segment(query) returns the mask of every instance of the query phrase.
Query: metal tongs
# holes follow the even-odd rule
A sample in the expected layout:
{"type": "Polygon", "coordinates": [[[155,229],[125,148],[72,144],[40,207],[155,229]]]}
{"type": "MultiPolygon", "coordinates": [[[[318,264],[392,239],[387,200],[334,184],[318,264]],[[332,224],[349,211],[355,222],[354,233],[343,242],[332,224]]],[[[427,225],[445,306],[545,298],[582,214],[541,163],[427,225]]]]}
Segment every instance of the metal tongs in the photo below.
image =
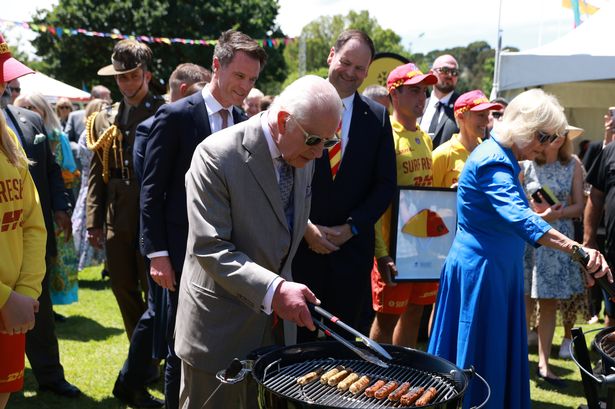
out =
{"type": "Polygon", "coordinates": [[[357,347],[329,328],[329,327],[314,316],[317,313],[343,329],[359,338],[363,344],[381,356],[388,360],[394,359],[381,345],[343,322],[335,316],[319,306],[308,303],[308,307],[312,315],[313,322],[327,335],[332,337],[357,354],[363,359],[374,364],[387,369],[389,365],[370,352],[357,347]]]}

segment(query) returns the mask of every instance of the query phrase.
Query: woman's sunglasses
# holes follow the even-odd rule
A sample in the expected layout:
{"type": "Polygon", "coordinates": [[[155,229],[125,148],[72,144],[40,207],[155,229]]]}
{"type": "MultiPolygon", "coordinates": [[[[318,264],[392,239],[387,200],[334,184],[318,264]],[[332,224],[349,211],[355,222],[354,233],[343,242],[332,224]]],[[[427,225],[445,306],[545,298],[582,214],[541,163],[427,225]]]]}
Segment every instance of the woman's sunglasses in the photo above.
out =
{"type": "Polygon", "coordinates": [[[540,144],[552,143],[552,142],[556,140],[559,136],[558,134],[551,134],[545,133],[541,131],[538,131],[538,139],[540,144]]]}

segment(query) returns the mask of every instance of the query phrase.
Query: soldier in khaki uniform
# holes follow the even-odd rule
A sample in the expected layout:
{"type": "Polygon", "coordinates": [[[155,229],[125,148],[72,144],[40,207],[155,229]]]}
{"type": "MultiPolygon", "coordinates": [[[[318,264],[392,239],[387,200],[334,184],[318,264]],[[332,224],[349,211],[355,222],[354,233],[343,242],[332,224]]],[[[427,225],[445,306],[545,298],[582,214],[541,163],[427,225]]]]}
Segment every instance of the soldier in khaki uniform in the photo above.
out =
{"type": "Polygon", "coordinates": [[[87,202],[87,224],[89,241],[96,249],[105,246],[112,289],[118,303],[129,340],[139,319],[147,307],[143,296],[148,292],[144,261],[138,249],[139,215],[139,204],[140,188],[133,173],[132,154],[135,132],[138,124],[154,114],[164,102],[162,98],[150,94],[148,84],[151,78],[150,65],[153,52],[146,45],[132,40],[122,40],[115,45],[112,56],[112,64],[99,70],[98,75],[107,76],[113,75],[123,97],[122,101],[113,105],[111,109],[91,116],[86,123],[88,148],[95,152],[91,164],[87,202]]]}

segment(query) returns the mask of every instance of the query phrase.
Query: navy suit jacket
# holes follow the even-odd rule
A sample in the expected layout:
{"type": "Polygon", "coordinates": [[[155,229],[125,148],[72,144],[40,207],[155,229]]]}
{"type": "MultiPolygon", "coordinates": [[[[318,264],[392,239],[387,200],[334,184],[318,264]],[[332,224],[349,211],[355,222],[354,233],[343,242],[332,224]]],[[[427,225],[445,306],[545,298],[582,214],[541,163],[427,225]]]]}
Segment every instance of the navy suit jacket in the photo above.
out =
{"type": "Polygon", "coordinates": [[[135,132],[135,138],[133,146],[133,169],[138,183],[140,186],[143,180],[143,175],[148,136],[154,121],[154,116],[150,116],[150,117],[138,125],[135,132]]]}
{"type": "Polygon", "coordinates": [[[312,203],[310,217],[312,223],[327,226],[344,225],[350,216],[359,233],[343,244],[339,250],[327,255],[320,255],[310,250],[303,239],[293,263],[293,275],[297,281],[314,285],[313,290],[320,290],[311,279],[321,275],[329,284],[340,284],[344,283],[345,287],[337,287],[338,291],[342,288],[348,289],[356,284],[360,287],[369,286],[370,274],[373,263],[375,241],[374,234],[374,225],[392,201],[397,188],[396,177],[396,163],[391,126],[388,111],[381,105],[355,92],[348,144],[335,180],[332,179],[328,154],[325,150],[321,158],[315,160],[315,172],[312,183],[312,203]]]}
{"type": "Polygon", "coordinates": [[[28,158],[34,162],[29,169],[38,192],[47,231],[46,257],[55,256],[57,252],[53,220],[53,212],[60,210],[67,211],[70,207],[69,197],[62,178],[60,166],[56,162],[48,140],[42,119],[39,115],[31,111],[11,105],[3,110],[7,120],[16,126],[19,138],[28,158]],[[46,135],[37,143],[33,142],[38,134],[46,135]]]}
{"type": "Polygon", "coordinates": [[[444,113],[441,117],[439,122],[435,130],[433,140],[432,138],[433,150],[441,144],[451,139],[452,135],[459,132],[459,129],[456,123],[454,115],[454,103],[460,94],[454,91],[449,100],[448,104],[444,106],[444,113]]]}
{"type": "MultiPolygon", "coordinates": [[[[190,166],[193,154],[198,144],[211,134],[206,106],[201,91],[187,97],[160,107],[153,120],[147,141],[141,188],[141,201],[142,247],[145,254],[167,250],[171,259],[172,266],[179,278],[184,262],[188,232],[188,225],[185,182],[185,175],[190,166]]],[[[233,111],[234,124],[239,123],[247,118],[234,106],[233,111]]]]}

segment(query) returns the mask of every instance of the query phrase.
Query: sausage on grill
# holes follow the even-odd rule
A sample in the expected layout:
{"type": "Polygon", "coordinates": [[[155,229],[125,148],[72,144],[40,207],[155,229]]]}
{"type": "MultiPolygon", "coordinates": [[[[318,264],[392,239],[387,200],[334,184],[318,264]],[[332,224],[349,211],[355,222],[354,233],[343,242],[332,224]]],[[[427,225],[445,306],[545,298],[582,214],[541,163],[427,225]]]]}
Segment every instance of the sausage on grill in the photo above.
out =
{"type": "Polygon", "coordinates": [[[377,391],[386,384],[386,380],[379,380],[371,386],[365,390],[365,396],[370,397],[368,398],[374,397],[375,392],[377,391]]]}
{"type": "Polygon", "coordinates": [[[306,385],[311,382],[317,379],[324,372],[324,368],[320,367],[319,367],[314,370],[298,378],[297,379],[297,384],[302,385],[306,385]]]}
{"type": "Polygon", "coordinates": [[[413,404],[423,393],[425,388],[423,387],[413,387],[406,393],[401,397],[400,402],[403,406],[409,406],[413,404]]]}
{"type": "Polygon", "coordinates": [[[343,370],[345,368],[344,367],[340,365],[331,369],[324,374],[322,376],[320,380],[321,384],[327,384],[328,380],[334,375],[343,370]]]}
{"type": "Polygon", "coordinates": [[[327,384],[330,386],[335,386],[344,379],[351,373],[352,373],[352,369],[351,368],[347,368],[330,377],[327,384]]]}
{"type": "Polygon", "coordinates": [[[352,394],[356,395],[362,392],[369,384],[370,380],[371,379],[367,376],[364,375],[351,385],[349,389],[352,394]]]}
{"type": "Polygon", "coordinates": [[[436,396],[437,392],[436,388],[432,387],[429,387],[421,397],[420,399],[416,401],[415,406],[424,406],[430,403],[436,396]]]}
{"type": "Polygon", "coordinates": [[[399,401],[402,396],[408,391],[410,387],[410,383],[408,382],[404,382],[393,392],[388,395],[388,399],[391,401],[395,402],[399,401]]]}
{"type": "Polygon", "coordinates": [[[390,381],[374,393],[374,397],[378,399],[383,399],[385,398],[397,388],[398,384],[396,381],[390,381]]]}
{"type": "Polygon", "coordinates": [[[342,381],[337,385],[337,389],[341,391],[346,391],[353,383],[359,379],[359,375],[355,373],[351,373],[342,381]]]}

